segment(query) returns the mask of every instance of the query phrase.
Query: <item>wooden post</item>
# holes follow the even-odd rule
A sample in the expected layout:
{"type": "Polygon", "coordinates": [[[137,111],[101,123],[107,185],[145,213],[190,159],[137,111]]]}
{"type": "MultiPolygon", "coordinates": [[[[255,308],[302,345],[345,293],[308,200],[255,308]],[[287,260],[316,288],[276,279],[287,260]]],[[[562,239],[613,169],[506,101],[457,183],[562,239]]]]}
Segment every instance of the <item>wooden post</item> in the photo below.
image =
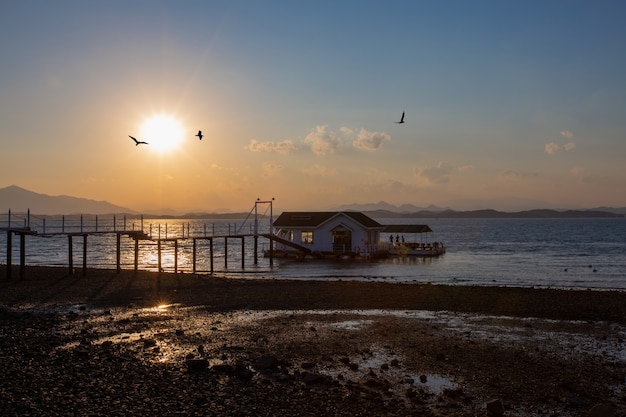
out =
{"type": "Polygon", "coordinates": [[[213,241],[213,237],[209,238],[210,244],[210,272],[213,273],[214,271],[214,254],[213,241]]]}
{"type": "Polygon", "coordinates": [[[270,267],[273,266],[273,254],[274,256],[273,249],[273,238],[271,234],[270,235],[269,250],[270,254],[269,261],[270,267]]]}
{"type": "Polygon", "coordinates": [[[6,275],[8,280],[10,280],[12,276],[12,232],[9,230],[7,230],[7,266],[6,275]]]}
{"type": "Polygon", "coordinates": [[[241,247],[242,251],[241,258],[241,266],[243,270],[245,267],[245,240],[244,236],[241,236],[241,247]]]}
{"type": "Polygon", "coordinates": [[[121,234],[117,232],[116,237],[116,272],[119,274],[121,271],[121,234]]]}
{"type": "Polygon", "coordinates": [[[228,267],[228,237],[225,237],[224,250],[224,266],[226,270],[228,267]]]}
{"type": "Polygon", "coordinates": [[[25,233],[21,233],[20,236],[20,279],[24,279],[25,275],[25,255],[26,257],[25,248],[25,233]]]}
{"type": "Polygon", "coordinates": [[[161,250],[161,240],[160,237],[157,241],[158,262],[158,272],[161,272],[162,270],[162,260],[161,255],[162,257],[161,250]]]}
{"type": "Polygon", "coordinates": [[[83,237],[83,270],[82,272],[83,276],[86,276],[87,272],[87,234],[84,234],[83,237]]]}
{"type": "Polygon", "coordinates": [[[175,239],[174,242],[174,273],[177,274],[178,260],[178,239],[175,239]]]}
{"type": "Polygon", "coordinates": [[[255,265],[258,264],[258,235],[255,234],[254,237],[254,263],[255,265]]]}
{"type": "Polygon", "coordinates": [[[68,266],[69,268],[68,273],[69,275],[73,275],[73,248],[72,235],[68,235],[68,266]]]}
{"type": "Polygon", "coordinates": [[[135,240],[134,257],[134,271],[138,271],[138,257],[139,243],[138,237],[135,237],[134,240],[135,240]]]}
{"type": "Polygon", "coordinates": [[[195,238],[193,238],[193,242],[192,261],[192,267],[193,273],[196,273],[196,261],[197,243],[197,239],[195,238]]]}

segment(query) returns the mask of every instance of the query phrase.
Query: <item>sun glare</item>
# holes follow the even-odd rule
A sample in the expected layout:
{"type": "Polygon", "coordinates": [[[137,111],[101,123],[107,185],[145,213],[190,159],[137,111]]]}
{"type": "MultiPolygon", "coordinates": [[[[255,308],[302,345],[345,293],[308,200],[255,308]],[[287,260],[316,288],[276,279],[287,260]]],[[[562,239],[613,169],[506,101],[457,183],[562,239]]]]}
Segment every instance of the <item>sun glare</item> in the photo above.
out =
{"type": "Polygon", "coordinates": [[[183,130],[178,121],[170,116],[166,115],[156,115],[146,120],[143,124],[141,130],[141,139],[149,144],[149,147],[160,152],[165,152],[173,150],[178,147],[182,139],[183,134],[183,130]]]}

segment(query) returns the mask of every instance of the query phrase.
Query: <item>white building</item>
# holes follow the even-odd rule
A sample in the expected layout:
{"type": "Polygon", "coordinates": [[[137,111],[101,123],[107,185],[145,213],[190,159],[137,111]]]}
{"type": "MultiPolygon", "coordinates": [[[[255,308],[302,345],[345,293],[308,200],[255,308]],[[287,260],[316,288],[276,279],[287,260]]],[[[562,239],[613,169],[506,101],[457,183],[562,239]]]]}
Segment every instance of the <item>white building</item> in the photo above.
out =
{"type": "Polygon", "coordinates": [[[360,212],[283,212],[274,222],[275,252],[333,255],[350,255],[371,254],[377,251],[381,233],[386,227],[360,212]]]}

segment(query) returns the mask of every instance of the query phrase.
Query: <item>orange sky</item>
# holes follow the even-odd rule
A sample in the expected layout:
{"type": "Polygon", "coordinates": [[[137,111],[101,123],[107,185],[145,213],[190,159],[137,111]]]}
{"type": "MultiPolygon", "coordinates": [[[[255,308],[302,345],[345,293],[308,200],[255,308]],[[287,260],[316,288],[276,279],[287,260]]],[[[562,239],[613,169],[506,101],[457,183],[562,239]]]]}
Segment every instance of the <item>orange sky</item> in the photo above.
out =
{"type": "Polygon", "coordinates": [[[626,58],[623,3],[533,2],[520,4],[484,3],[342,2],[287,3],[227,2],[188,3],[140,1],[129,4],[49,3],[36,8],[19,2],[4,5],[0,21],[0,144],[0,188],[14,184],[39,193],[74,196],[106,201],[140,211],[167,208],[183,211],[249,210],[257,198],[275,198],[278,209],[327,209],[341,204],[385,201],[396,204],[509,209],[626,206],[626,118],[624,114],[626,58]],[[147,119],[164,114],[180,126],[180,132],[168,131],[166,140],[179,142],[166,152],[158,150],[159,133],[144,133],[147,119]],[[128,134],[152,144],[135,146],[128,134]],[[407,123],[396,124],[404,110],[407,123]],[[195,135],[200,129],[205,135],[201,142],[195,135]]]}

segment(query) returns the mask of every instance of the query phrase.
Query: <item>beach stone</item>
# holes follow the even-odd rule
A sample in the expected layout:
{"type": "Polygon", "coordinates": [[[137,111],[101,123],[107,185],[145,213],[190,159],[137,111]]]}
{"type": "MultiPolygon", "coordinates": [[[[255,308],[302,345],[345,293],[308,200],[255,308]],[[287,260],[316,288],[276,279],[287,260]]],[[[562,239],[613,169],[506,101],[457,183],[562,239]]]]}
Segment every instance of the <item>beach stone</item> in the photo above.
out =
{"type": "Polygon", "coordinates": [[[234,372],[234,369],[232,365],[228,364],[217,364],[212,366],[212,369],[217,372],[225,374],[230,374],[231,376],[234,372]]]}
{"type": "Polygon", "coordinates": [[[498,417],[504,415],[504,407],[502,401],[499,399],[493,399],[489,401],[486,403],[487,415],[490,417],[498,417]]]}
{"type": "Polygon", "coordinates": [[[145,339],[144,338],[143,343],[144,348],[148,348],[153,347],[157,345],[157,341],[154,339],[145,339]]]}
{"type": "Polygon", "coordinates": [[[194,358],[192,359],[186,359],[185,363],[189,371],[200,371],[208,368],[208,362],[206,359],[200,358],[194,358]]]}
{"type": "Polygon", "coordinates": [[[254,369],[265,370],[272,369],[278,367],[279,363],[278,359],[274,356],[264,356],[257,359],[257,360],[254,364],[254,369]]]}
{"type": "Polygon", "coordinates": [[[242,363],[237,363],[234,369],[234,373],[235,377],[241,380],[251,380],[253,376],[253,372],[250,370],[248,366],[242,363]]]}
{"type": "Polygon", "coordinates": [[[588,417],[618,417],[615,408],[611,404],[605,403],[601,403],[603,404],[598,404],[592,407],[588,413],[588,417]]]}
{"type": "Polygon", "coordinates": [[[330,377],[325,375],[320,374],[311,372],[305,372],[302,374],[302,378],[305,383],[310,385],[317,384],[325,384],[330,382],[330,377]]]}

